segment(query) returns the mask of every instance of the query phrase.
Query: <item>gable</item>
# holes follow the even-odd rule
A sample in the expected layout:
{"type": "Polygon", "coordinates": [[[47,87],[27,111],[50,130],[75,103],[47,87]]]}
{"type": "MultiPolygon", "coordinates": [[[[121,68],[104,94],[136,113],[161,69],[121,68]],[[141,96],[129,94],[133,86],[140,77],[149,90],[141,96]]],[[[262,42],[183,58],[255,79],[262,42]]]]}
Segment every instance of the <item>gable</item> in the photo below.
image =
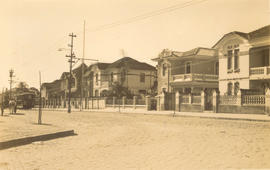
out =
{"type": "Polygon", "coordinates": [[[232,45],[239,44],[237,45],[244,44],[249,44],[249,43],[248,39],[243,36],[240,35],[234,32],[227,34],[222,37],[213,47],[215,49],[217,49],[222,52],[223,51],[225,50],[226,52],[227,46],[232,45]]]}

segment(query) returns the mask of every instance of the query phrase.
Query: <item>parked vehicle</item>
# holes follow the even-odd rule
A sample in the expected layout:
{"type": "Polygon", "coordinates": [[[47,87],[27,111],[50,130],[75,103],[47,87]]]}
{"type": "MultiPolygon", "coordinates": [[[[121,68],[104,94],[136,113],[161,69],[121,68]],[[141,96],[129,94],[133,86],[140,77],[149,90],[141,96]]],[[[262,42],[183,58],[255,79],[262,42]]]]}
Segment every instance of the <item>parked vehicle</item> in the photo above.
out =
{"type": "Polygon", "coordinates": [[[36,98],[34,93],[29,92],[25,92],[23,93],[17,94],[17,108],[24,109],[29,109],[34,107],[36,102],[36,98]]]}

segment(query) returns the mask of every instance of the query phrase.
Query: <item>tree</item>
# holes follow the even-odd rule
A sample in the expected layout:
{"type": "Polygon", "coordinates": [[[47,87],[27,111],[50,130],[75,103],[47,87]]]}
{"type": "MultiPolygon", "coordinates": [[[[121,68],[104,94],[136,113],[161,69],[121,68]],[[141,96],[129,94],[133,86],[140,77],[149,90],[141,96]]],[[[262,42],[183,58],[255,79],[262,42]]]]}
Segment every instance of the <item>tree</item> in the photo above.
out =
{"type": "Polygon", "coordinates": [[[28,88],[28,84],[25,82],[19,82],[16,89],[17,92],[28,92],[29,91],[28,88]]]}
{"type": "Polygon", "coordinates": [[[121,97],[126,96],[128,98],[132,98],[133,96],[133,95],[127,87],[125,87],[118,82],[116,82],[112,85],[112,89],[108,91],[108,96],[112,97],[113,96],[121,98],[121,97]]]}

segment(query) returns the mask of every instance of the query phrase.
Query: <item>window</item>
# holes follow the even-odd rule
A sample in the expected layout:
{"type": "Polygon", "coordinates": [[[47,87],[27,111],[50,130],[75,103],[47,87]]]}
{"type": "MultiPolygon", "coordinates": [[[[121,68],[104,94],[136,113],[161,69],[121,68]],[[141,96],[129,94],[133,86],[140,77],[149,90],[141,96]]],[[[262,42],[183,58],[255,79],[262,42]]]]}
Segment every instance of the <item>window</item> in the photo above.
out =
{"type": "Polygon", "coordinates": [[[184,93],[186,94],[190,94],[191,92],[191,88],[184,88],[184,93]]]}
{"type": "Polygon", "coordinates": [[[95,77],[96,81],[96,85],[98,85],[98,73],[96,73],[95,77]]]}
{"type": "Polygon", "coordinates": [[[126,75],[126,71],[124,69],[121,73],[121,82],[123,83],[125,81],[126,75]]]}
{"type": "Polygon", "coordinates": [[[98,97],[99,95],[99,91],[97,90],[95,90],[95,97],[98,97]]]}
{"type": "Polygon", "coordinates": [[[162,92],[165,93],[166,93],[166,88],[162,88],[162,92]]]}
{"type": "Polygon", "coordinates": [[[227,68],[228,70],[232,69],[232,50],[229,50],[228,53],[228,59],[227,68]]]}
{"type": "Polygon", "coordinates": [[[186,65],[186,74],[190,74],[191,72],[191,62],[187,62],[186,65]]]}
{"type": "Polygon", "coordinates": [[[239,82],[235,82],[234,85],[234,95],[238,95],[237,94],[240,88],[239,87],[239,82]]]}
{"type": "Polygon", "coordinates": [[[75,87],[75,78],[73,77],[71,77],[71,88],[75,87]]]}
{"type": "Polygon", "coordinates": [[[140,82],[145,82],[145,73],[141,73],[140,76],[140,82]]]}
{"type": "Polygon", "coordinates": [[[166,74],[166,72],[167,68],[165,64],[163,64],[162,71],[162,75],[165,76],[166,74]]]}
{"type": "Polygon", "coordinates": [[[112,71],[110,76],[112,77],[110,78],[112,83],[114,80],[114,75],[112,71]]]}
{"type": "Polygon", "coordinates": [[[235,70],[239,69],[239,49],[235,49],[234,52],[234,68],[235,70]]]}
{"type": "Polygon", "coordinates": [[[146,94],[146,90],[139,90],[140,95],[141,94],[145,94],[144,95],[146,94]]]}
{"type": "Polygon", "coordinates": [[[216,62],[215,65],[215,74],[218,75],[219,75],[219,62],[216,62]]]}
{"type": "Polygon", "coordinates": [[[232,95],[232,83],[228,83],[227,88],[227,95],[232,95]]]}

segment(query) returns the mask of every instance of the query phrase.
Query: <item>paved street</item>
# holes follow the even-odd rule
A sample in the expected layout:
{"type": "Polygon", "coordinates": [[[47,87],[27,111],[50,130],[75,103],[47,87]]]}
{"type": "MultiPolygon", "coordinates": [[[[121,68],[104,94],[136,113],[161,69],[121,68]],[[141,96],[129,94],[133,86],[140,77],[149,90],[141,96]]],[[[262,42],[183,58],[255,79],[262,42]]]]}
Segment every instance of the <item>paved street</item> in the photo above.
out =
{"type": "MultiPolygon", "coordinates": [[[[151,115],[117,113],[87,112],[74,112],[70,114],[59,111],[57,112],[47,111],[43,113],[43,122],[49,125],[55,126],[63,128],[73,129],[79,135],[40,142],[0,151],[0,169],[42,169],[46,170],[51,169],[228,169],[247,169],[270,168],[270,122],[265,122],[243,121],[211,119],[202,119],[194,117],[178,117],[151,115]]],[[[28,111],[22,113],[25,115],[16,115],[11,117],[26,117],[29,122],[37,121],[37,111],[28,111]]]]}

